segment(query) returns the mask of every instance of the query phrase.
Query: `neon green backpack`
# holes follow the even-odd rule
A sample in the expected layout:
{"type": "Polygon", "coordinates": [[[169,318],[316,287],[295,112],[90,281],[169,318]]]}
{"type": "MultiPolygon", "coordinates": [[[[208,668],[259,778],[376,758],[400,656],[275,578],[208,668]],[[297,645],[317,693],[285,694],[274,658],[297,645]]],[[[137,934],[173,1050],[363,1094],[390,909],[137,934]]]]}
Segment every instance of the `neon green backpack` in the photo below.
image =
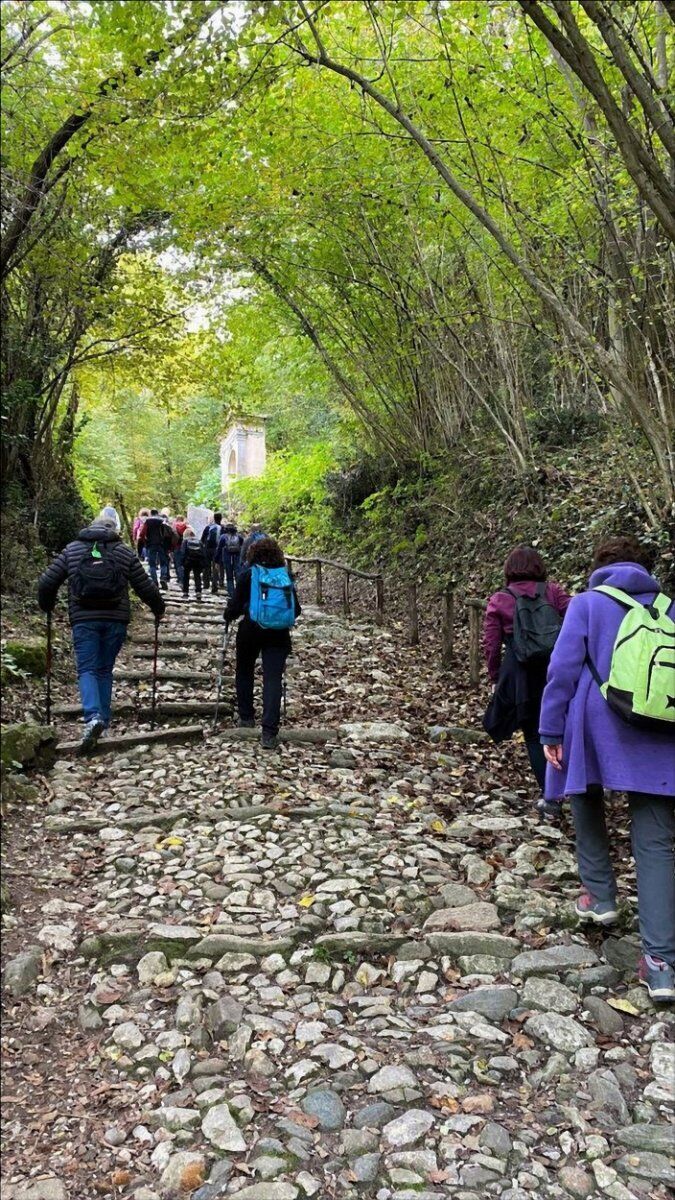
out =
{"type": "Polygon", "coordinates": [[[616,636],[612,653],[609,678],[604,683],[588,654],[587,659],[592,674],[610,708],[629,723],[654,730],[675,732],[675,622],[667,614],[673,600],[659,592],[650,605],[644,605],[623,591],[607,586],[600,586],[592,590],[606,594],[627,609],[616,636]]]}

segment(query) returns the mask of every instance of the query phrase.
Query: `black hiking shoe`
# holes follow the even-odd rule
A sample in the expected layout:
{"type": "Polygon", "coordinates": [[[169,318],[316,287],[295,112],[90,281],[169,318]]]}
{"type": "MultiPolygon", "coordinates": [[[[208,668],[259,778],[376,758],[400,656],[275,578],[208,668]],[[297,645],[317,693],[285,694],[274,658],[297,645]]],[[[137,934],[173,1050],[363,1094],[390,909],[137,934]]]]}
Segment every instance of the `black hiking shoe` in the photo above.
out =
{"type": "Polygon", "coordinates": [[[239,718],[237,723],[239,728],[255,728],[255,721],[252,719],[243,719],[239,718]]]}
{"type": "Polygon", "coordinates": [[[165,579],[160,581],[160,586],[161,590],[166,591],[168,590],[168,583],[165,579]]]}
{"type": "Polygon", "coordinates": [[[261,735],[261,746],[263,750],[273,750],[277,749],[278,743],[277,735],[267,730],[263,729],[261,735]]]}

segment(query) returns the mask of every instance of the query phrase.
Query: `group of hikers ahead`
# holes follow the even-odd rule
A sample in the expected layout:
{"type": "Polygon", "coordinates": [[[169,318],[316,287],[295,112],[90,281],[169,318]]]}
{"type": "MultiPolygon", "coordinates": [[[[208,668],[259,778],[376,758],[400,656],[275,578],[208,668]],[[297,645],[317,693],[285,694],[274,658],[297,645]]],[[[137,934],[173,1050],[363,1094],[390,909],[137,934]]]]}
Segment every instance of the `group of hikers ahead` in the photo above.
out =
{"type": "Polygon", "coordinates": [[[42,610],[51,614],[59,587],[67,580],[69,612],[84,722],[81,751],[90,750],[110,725],[114,662],[123,645],[131,615],[129,584],[160,622],[166,609],[162,591],[167,589],[171,561],[184,597],[188,596],[190,575],[194,578],[196,596],[200,601],[203,583],[216,593],[225,579],[229,598],[224,617],[226,632],[233,621],[243,617],[237,634],[235,684],[240,726],[254,727],[254,672],[257,659],[262,658],[263,683],[261,744],[265,750],[275,749],[280,722],[283,673],[291,648],[290,631],[301,611],[295,586],[286,568],[285,557],[277,542],[266,535],[256,522],[245,537],[217,512],[198,538],[185,520],[154,509],[141,511],[132,531],[139,555],[122,542],[117,510],[106,506],[95,521],[66,546],[40,578],[37,597],[42,610]]]}
{"type": "MultiPolygon", "coordinates": [[[[638,913],[643,952],[638,977],[655,1000],[675,1001],[675,607],[650,571],[649,555],[634,537],[613,537],[597,546],[588,590],[572,598],[560,584],[548,581],[544,561],[533,547],[517,546],[504,563],[505,584],[488,601],[484,631],[485,661],[495,689],[483,723],[497,743],[522,730],[539,793],[538,803],[544,819],[558,818],[564,798],[569,799],[575,828],[578,864],[584,890],[574,906],[579,921],[608,927],[618,920],[616,880],[612,869],[604,790],[628,793],[633,854],[637,869],[638,913]]],[[[134,532],[139,551],[147,560],[150,579],[136,554],[122,542],[116,510],[108,508],[56,557],[39,582],[39,606],[51,613],[60,584],[68,580],[70,616],[84,719],[82,750],[90,748],[110,723],[113,666],[130,620],[129,584],[160,620],[165,604],[155,578],[167,585],[170,556],[185,596],[192,574],[198,597],[204,585],[216,592],[225,580],[229,597],[224,613],[226,640],[231,622],[241,618],[236,640],[236,701],[240,726],[254,727],[254,667],[261,656],[263,673],[262,747],[275,748],[280,719],[283,673],[291,646],[290,631],[302,610],[279,544],[254,525],[246,539],[217,512],[198,538],[182,518],[143,509],[134,532]]]]}
{"type": "Polygon", "coordinates": [[[233,595],[238,575],[245,568],[248,549],[252,542],[264,536],[261,525],[257,523],[253,524],[247,536],[242,535],[233,521],[224,521],[221,513],[217,511],[198,537],[184,516],[171,516],[169,509],[141,508],[132,526],[132,539],[141,560],[147,561],[152,581],[163,590],[167,590],[172,567],[184,597],[189,597],[190,577],[193,581],[196,600],[201,601],[202,591],[210,589],[215,595],[225,586],[229,597],[233,595]]]}

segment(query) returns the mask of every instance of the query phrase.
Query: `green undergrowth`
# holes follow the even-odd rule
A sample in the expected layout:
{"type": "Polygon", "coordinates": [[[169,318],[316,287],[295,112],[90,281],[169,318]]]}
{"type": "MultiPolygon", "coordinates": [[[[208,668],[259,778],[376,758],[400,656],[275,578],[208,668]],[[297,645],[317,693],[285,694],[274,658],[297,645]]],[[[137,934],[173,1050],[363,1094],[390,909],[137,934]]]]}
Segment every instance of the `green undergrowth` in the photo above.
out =
{"type": "Polygon", "coordinates": [[[649,457],[638,447],[621,447],[596,429],[591,437],[567,448],[539,445],[537,465],[524,477],[500,450],[484,445],[474,454],[463,451],[461,461],[448,453],[412,464],[402,472],[374,459],[361,458],[346,466],[333,463],[329,445],[320,443],[307,452],[274,456],[264,476],[237,484],[245,520],[260,519],[294,554],[319,551],[361,567],[376,567],[395,577],[414,578],[435,592],[451,581],[466,594],[484,595],[500,583],[502,565],[511,547],[520,543],[532,544],[543,554],[551,574],[576,591],[585,585],[594,545],[607,534],[634,533],[652,546],[657,572],[664,588],[675,588],[672,524],[654,518],[659,509],[651,478],[649,457]]]}

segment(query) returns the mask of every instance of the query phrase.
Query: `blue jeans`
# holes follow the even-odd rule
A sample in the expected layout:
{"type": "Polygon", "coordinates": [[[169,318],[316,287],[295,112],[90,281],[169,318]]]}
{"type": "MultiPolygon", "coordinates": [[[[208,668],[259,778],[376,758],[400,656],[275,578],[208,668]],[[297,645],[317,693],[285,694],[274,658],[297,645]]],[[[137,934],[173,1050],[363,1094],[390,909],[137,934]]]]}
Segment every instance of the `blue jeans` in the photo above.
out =
{"type": "MultiPolygon", "coordinates": [[[[628,792],[632,850],[636,866],[639,928],[644,951],[675,966],[675,797],[628,792]]],[[[575,829],[578,866],[582,883],[595,900],[614,903],[617,895],[617,885],[610,859],[604,795],[601,788],[594,787],[584,794],[571,797],[571,806],[575,829]]]]}
{"type": "Polygon", "coordinates": [[[228,596],[233,597],[236,585],[238,562],[238,555],[225,554],[224,559],[224,568],[226,579],[228,596]]]}
{"type": "Polygon", "coordinates": [[[124,622],[111,620],[93,620],[74,624],[72,631],[76,661],[79,688],[85,723],[95,719],[101,719],[106,727],[110,724],[114,662],[127,636],[127,627],[124,622]]]}
{"type": "Polygon", "coordinates": [[[157,585],[157,570],[158,564],[160,569],[160,576],[163,581],[168,581],[169,573],[169,565],[167,552],[163,546],[153,546],[147,546],[149,568],[151,578],[154,584],[157,585]]]}

